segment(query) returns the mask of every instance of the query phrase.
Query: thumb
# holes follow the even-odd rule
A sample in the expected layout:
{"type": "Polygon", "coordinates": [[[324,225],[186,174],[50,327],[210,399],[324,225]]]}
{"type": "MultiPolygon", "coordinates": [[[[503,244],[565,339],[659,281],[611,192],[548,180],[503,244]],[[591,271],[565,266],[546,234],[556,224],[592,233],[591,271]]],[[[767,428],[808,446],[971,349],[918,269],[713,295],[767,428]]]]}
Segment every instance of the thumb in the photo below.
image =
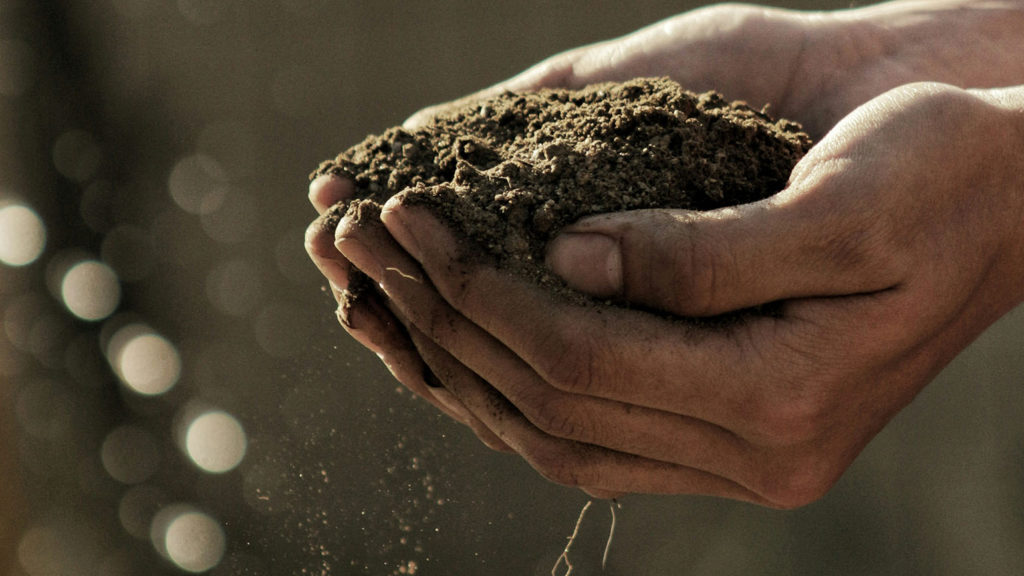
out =
{"type": "Polygon", "coordinates": [[[784,192],[768,201],[705,212],[660,209],[632,211],[589,217],[565,228],[548,246],[547,265],[573,288],[602,299],[614,299],[683,316],[710,316],[790,298],[857,294],[886,289],[899,282],[895,267],[879,262],[875,256],[883,253],[872,231],[879,219],[846,214],[815,200],[787,198],[784,192]]]}

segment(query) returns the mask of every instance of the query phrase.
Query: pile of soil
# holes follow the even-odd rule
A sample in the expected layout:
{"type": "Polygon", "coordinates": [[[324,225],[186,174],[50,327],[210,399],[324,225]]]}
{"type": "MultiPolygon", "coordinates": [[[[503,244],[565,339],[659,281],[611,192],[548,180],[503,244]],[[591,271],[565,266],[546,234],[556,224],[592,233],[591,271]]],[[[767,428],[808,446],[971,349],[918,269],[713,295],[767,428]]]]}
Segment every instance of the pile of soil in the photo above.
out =
{"type": "Polygon", "coordinates": [[[594,85],[581,90],[549,89],[523,94],[508,93],[443,113],[418,130],[394,128],[373,136],[319,166],[311,177],[333,173],[355,181],[356,199],[334,209],[335,223],[343,212],[363,218],[377,218],[381,204],[397,192],[408,191],[408,201],[429,205],[449,225],[499,266],[530,276],[543,284],[562,286],[543,266],[545,245],[565,226],[587,215],[648,208],[714,209],[763,199],[783,189],[793,167],[810,147],[810,138],[796,122],[775,119],[740,102],[728,102],[715,92],[694,95],[670,79],[658,78],[594,85]]]}

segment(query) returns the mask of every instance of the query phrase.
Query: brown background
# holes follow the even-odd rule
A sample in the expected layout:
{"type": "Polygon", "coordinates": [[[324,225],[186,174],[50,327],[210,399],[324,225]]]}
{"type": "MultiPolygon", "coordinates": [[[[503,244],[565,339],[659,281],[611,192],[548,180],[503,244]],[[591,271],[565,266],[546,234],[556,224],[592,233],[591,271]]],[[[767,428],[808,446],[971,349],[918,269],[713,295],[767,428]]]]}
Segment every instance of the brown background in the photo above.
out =
{"type": "MultiPolygon", "coordinates": [[[[131,536],[118,511],[129,488],[106,475],[98,454],[107,432],[128,422],[158,438],[159,469],[141,485],[153,495],[151,505],[190,502],[222,521],[229,547],[215,574],[358,574],[389,574],[413,560],[420,574],[548,574],[586,498],[575,491],[548,484],[515,458],[492,453],[399,388],[373,356],[354,345],[334,322],[331,299],[302,249],[302,230],[314,214],[305,199],[306,175],[321,160],[431,103],[450,99],[502,79],[557,51],[622,34],[694,6],[668,0],[549,2],[273,0],[0,0],[0,40],[19,41],[19,55],[0,43],[0,74],[25,80],[17,94],[0,94],[0,198],[25,200],[44,217],[49,236],[45,255],[32,267],[0,269],[0,423],[15,430],[9,462],[0,471],[8,506],[25,496],[24,522],[0,521],[0,573],[33,575],[20,559],[42,526],[65,538],[53,553],[76,574],[176,574],[144,537],[131,536]],[[180,350],[184,371],[176,389],[159,398],[141,398],[121,389],[98,350],[117,320],[141,319],[168,337],[180,350]],[[121,275],[124,297],[115,319],[97,324],[72,320],[47,290],[47,269],[71,252],[101,257],[121,275]],[[173,433],[185,410],[196,405],[219,406],[240,418],[251,442],[239,469],[217,477],[197,471],[177,447],[173,433]],[[223,167],[223,205],[203,216],[181,210],[168,193],[168,178],[180,160],[201,152],[223,167]],[[92,144],[62,165],[53,146],[69,130],[85,131],[92,144]]],[[[695,497],[625,497],[606,574],[977,574],[1024,574],[1024,397],[1021,393],[1024,317],[1019,309],[983,336],[878,437],[824,501],[797,511],[781,512],[695,497]]],[[[596,574],[610,515],[600,502],[591,511],[574,550],[578,574],[596,574]]],[[[842,7],[841,2],[783,5],[842,7]]]]}

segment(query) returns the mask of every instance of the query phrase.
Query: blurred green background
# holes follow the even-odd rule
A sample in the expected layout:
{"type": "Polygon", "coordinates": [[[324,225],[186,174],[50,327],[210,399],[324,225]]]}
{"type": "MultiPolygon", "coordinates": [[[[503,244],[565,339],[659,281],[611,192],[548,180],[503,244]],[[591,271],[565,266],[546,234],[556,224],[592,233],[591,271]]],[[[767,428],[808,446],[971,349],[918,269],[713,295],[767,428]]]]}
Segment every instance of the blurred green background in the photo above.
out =
{"type": "MultiPolygon", "coordinates": [[[[549,574],[587,497],[545,481],[515,457],[495,454],[396,385],[374,356],[354,344],[335,323],[332,298],[302,249],[303,230],[314,214],[306,199],[306,176],[320,161],[426,105],[459,96],[498,81],[555,52],[622,34],[697,5],[667,0],[510,1],[200,0],[0,0],[0,439],[0,573],[19,576],[152,575],[204,572],[219,575],[340,574],[549,574]]],[[[1018,310],[988,331],[878,437],[825,499],[798,511],[780,512],[705,497],[624,497],[605,574],[1024,575],[1024,359],[1024,311],[1018,310]]],[[[589,511],[573,550],[577,574],[598,574],[611,514],[599,501],[589,511]]],[[[841,8],[847,3],[779,3],[791,7],[841,8]]]]}

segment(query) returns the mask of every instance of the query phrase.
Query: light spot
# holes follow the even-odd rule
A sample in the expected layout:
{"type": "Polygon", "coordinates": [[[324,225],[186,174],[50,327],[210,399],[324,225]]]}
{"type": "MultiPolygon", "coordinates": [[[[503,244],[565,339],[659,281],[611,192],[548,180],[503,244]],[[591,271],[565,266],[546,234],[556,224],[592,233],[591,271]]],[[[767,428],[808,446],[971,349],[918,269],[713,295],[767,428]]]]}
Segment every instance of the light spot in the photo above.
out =
{"type": "Polygon", "coordinates": [[[185,211],[194,214],[206,214],[214,212],[221,206],[227,191],[227,177],[223,169],[217,161],[207,155],[197,154],[180,159],[173,168],[168,180],[168,189],[173,200],[185,211]]]}
{"type": "Polygon", "coordinates": [[[0,262],[9,266],[25,266],[37,260],[45,248],[46,236],[45,226],[37,214],[30,207],[20,204],[0,205],[0,262]]]}
{"type": "Polygon", "coordinates": [[[156,471],[161,461],[159,447],[156,440],[150,432],[135,426],[122,426],[109,433],[102,444],[101,451],[101,460],[106,471],[114,479],[125,484],[136,484],[150,478],[156,471]]]}
{"type": "Polygon", "coordinates": [[[107,349],[108,360],[124,384],[134,392],[147,396],[161,395],[171,389],[177,382],[180,376],[181,368],[180,357],[176,348],[171,342],[140,324],[130,324],[118,330],[111,339],[107,349]]]}
{"type": "Polygon", "coordinates": [[[130,488],[122,495],[118,507],[118,517],[123,528],[133,537],[143,540],[150,538],[150,526],[157,513],[166,503],[164,494],[159,488],[146,484],[139,484],[130,488]]]}
{"type": "Polygon", "coordinates": [[[121,293],[118,278],[112,269],[101,261],[87,260],[71,266],[61,280],[61,297],[67,309],[80,319],[91,321],[101,320],[114,312],[119,304],[121,293]]]}
{"type": "Polygon", "coordinates": [[[247,438],[243,428],[236,418],[222,411],[211,411],[200,415],[189,424],[185,438],[185,446],[188,455],[199,468],[210,473],[225,473],[237,467],[244,457],[247,446],[247,438]]]}
{"type": "Polygon", "coordinates": [[[204,572],[215,567],[223,557],[226,546],[226,539],[222,529],[217,521],[207,514],[186,505],[174,505],[160,511],[154,519],[151,528],[151,538],[155,549],[182,570],[194,573],[204,572]]]}

